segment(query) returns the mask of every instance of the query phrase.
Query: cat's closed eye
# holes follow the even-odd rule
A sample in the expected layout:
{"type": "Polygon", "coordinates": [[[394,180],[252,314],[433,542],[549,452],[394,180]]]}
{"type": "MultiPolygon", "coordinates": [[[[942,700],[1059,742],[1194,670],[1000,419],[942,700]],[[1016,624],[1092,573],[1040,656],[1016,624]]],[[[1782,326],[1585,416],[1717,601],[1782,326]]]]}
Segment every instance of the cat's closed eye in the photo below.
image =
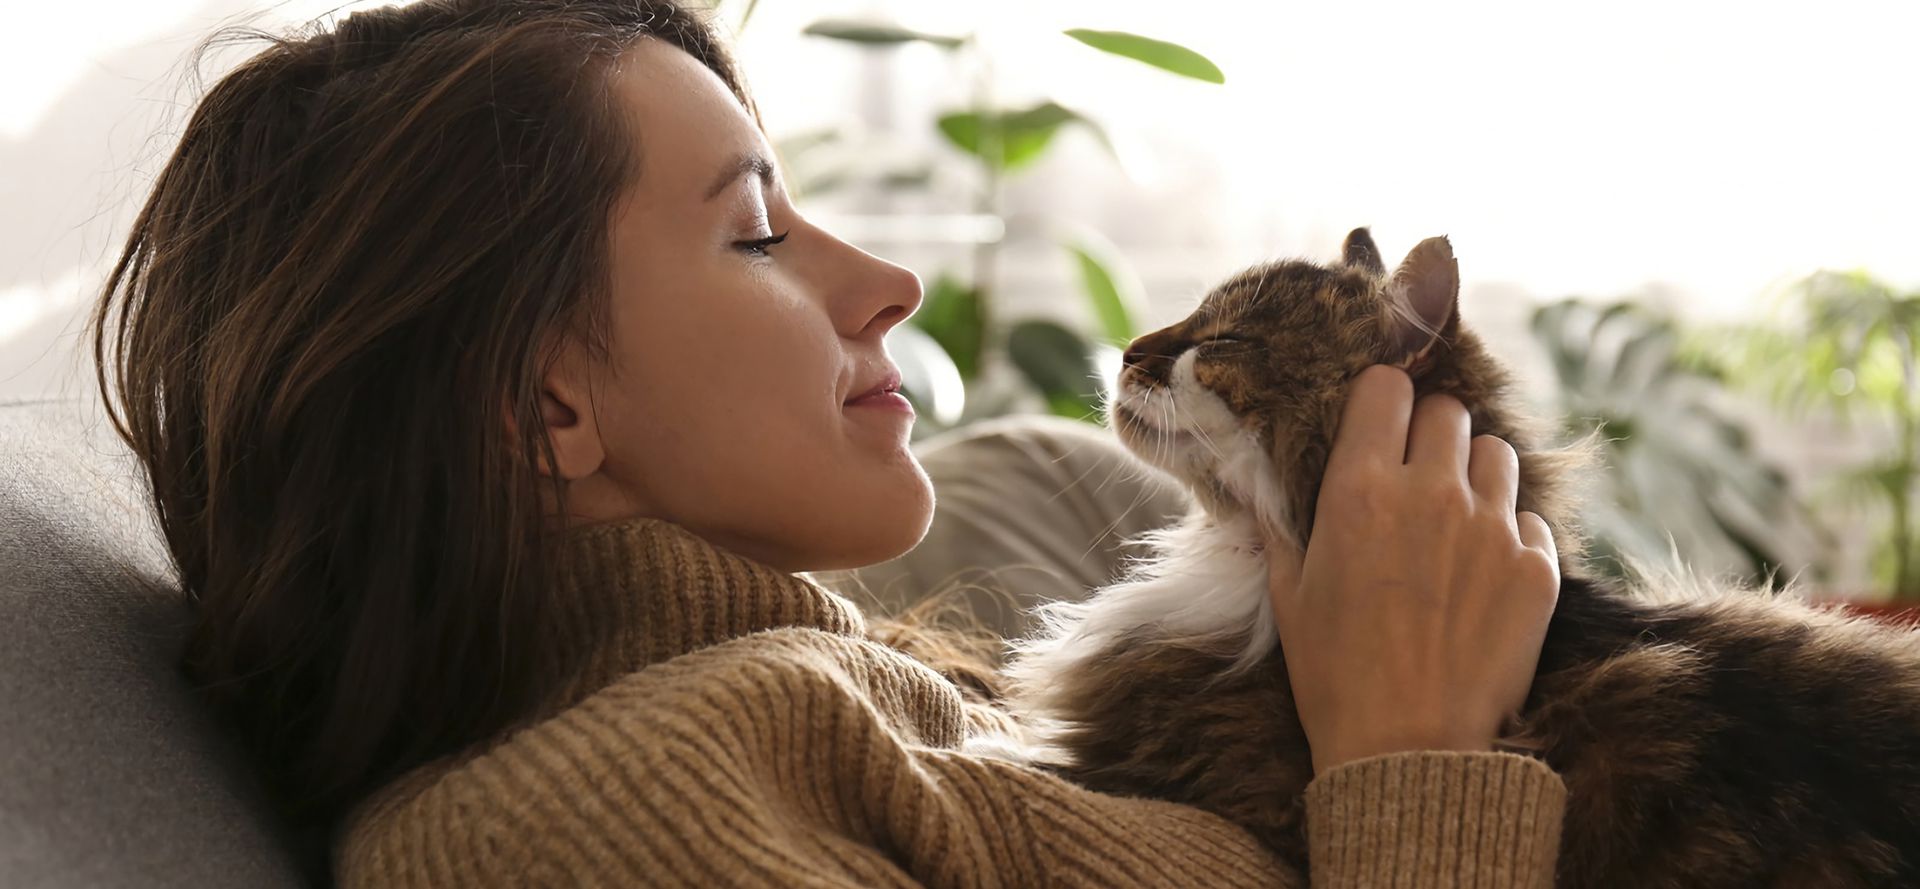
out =
{"type": "Polygon", "coordinates": [[[1224,349],[1235,349],[1249,345],[1249,341],[1238,336],[1224,335],[1218,335],[1201,340],[1195,348],[1211,351],[1216,351],[1224,349]]]}

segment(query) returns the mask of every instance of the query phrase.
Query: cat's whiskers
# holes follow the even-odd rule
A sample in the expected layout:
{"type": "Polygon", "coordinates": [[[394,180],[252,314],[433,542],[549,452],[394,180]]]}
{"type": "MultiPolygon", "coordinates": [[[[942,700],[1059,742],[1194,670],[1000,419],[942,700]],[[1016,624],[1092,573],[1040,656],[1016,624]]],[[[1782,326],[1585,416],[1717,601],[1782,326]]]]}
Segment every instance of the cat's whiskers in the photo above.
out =
{"type": "Polygon", "coordinates": [[[1185,456],[1175,445],[1180,438],[1190,439],[1209,451],[1217,461],[1220,457],[1220,453],[1205,436],[1203,431],[1180,419],[1179,400],[1176,393],[1166,387],[1161,387],[1158,391],[1165,403],[1164,413],[1165,423],[1158,428],[1166,443],[1166,462],[1173,462],[1174,458],[1185,456]]]}
{"type": "MultiPolygon", "coordinates": [[[[1155,434],[1155,453],[1157,462],[1168,463],[1175,452],[1174,441],[1174,433],[1161,423],[1154,423],[1153,427],[1155,434]]],[[[1153,390],[1149,390],[1145,400],[1152,403],[1153,390]]]]}
{"type": "Polygon", "coordinates": [[[1181,420],[1178,400],[1170,390],[1168,393],[1169,413],[1172,417],[1175,424],[1180,426],[1205,448],[1209,451],[1217,463],[1225,460],[1223,454],[1206,430],[1196,423],[1181,420]]]}
{"type": "MultiPolygon", "coordinates": [[[[1113,463],[1106,477],[1094,489],[1095,494],[1101,493],[1113,482],[1118,479],[1133,481],[1145,479],[1150,468],[1140,462],[1119,461],[1113,463]]],[[[1118,400],[1111,394],[1103,393],[1101,401],[1101,411],[1107,419],[1105,426],[1118,437],[1119,432],[1114,412],[1118,406],[1118,400]]],[[[1125,515],[1140,504],[1137,500],[1118,517],[1124,519],[1125,515]]]]}
{"type": "MultiPolygon", "coordinates": [[[[1084,560],[1127,519],[1153,496],[1153,487],[1145,484],[1135,484],[1136,491],[1128,505],[1117,511],[1113,519],[1094,535],[1079,557],[1084,560]]],[[[1096,494],[1103,491],[1117,478],[1144,480],[1156,471],[1153,465],[1144,460],[1137,459],[1132,461],[1117,461],[1113,463],[1106,478],[1093,489],[1096,494]]],[[[1119,435],[1122,421],[1117,412],[1124,409],[1125,397],[1120,394],[1121,382],[1111,388],[1102,390],[1100,406],[1108,427],[1114,434],[1119,435]]]]}
{"type": "MultiPolygon", "coordinates": [[[[1134,497],[1126,507],[1118,511],[1114,519],[1100,530],[1078,557],[1085,560],[1109,535],[1113,534],[1120,524],[1149,499],[1152,493],[1151,489],[1145,485],[1137,485],[1134,497]]],[[[1122,470],[1117,468],[1109,474],[1109,478],[1122,470]]],[[[1133,470],[1138,472],[1146,468],[1143,466],[1133,470]]]]}

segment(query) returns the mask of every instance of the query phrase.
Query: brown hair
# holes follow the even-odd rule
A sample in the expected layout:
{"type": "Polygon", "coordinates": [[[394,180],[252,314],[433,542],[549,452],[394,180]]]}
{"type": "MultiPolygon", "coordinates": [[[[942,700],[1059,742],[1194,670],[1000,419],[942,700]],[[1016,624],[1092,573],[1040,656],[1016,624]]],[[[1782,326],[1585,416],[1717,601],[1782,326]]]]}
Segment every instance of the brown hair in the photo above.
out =
{"type": "Polygon", "coordinates": [[[566,493],[559,479],[542,480],[535,456],[553,457],[538,414],[539,378],[558,335],[576,336],[604,361],[610,216],[636,172],[637,133],[629,132],[607,75],[642,36],[665,40],[706,64],[754,111],[726,50],[705,20],[664,0],[430,0],[354,13],[333,28],[285,38],[242,27],[215,32],[191,56],[234,38],[263,37],[270,45],[221,79],[200,101],[137,219],[89,323],[99,384],[114,426],[146,469],[161,526],[196,616],[181,666],[257,757],[270,794],[295,826],[325,824],[368,791],[410,767],[503,731],[529,708],[543,593],[558,570],[541,485],[565,515],[566,493]]]}

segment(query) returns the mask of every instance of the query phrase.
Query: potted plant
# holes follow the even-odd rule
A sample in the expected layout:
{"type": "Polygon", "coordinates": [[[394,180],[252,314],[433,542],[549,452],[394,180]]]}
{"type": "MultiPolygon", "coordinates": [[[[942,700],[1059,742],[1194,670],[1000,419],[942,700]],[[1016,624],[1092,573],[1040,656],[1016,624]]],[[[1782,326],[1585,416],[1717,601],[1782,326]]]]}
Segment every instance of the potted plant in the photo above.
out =
{"type": "MultiPolygon", "coordinates": [[[[997,102],[991,56],[976,35],[932,34],[877,20],[825,19],[808,25],[804,33],[878,52],[906,44],[927,44],[951,54],[957,71],[971,72],[971,96],[966,106],[940,112],[931,123],[949,151],[936,161],[970,166],[973,193],[968,210],[974,217],[1002,224],[1005,236],[972,238],[969,269],[931,274],[923,304],[908,324],[895,327],[888,344],[903,372],[904,389],[928,422],[916,425],[916,434],[929,434],[973,419],[1005,413],[1020,397],[1035,401],[1054,414],[1099,422],[1103,358],[1117,364],[1118,351],[1135,336],[1142,295],[1120,252],[1095,230],[1048,219],[1006,219],[1001,208],[1005,181],[1033,167],[1063,130],[1078,127],[1111,152],[1114,147],[1100,123],[1051,99],[1011,106],[997,102]],[[1007,238],[1054,239],[1077,274],[1093,325],[1082,330],[1044,318],[1001,319],[995,301],[998,255],[1007,238]]],[[[1187,47],[1133,33],[1070,28],[1061,34],[1063,52],[1088,47],[1200,82],[1223,84],[1225,76],[1213,62],[1187,47]]],[[[808,173],[810,158],[830,155],[839,135],[814,133],[781,143],[781,152],[818,194],[822,187],[840,187],[863,175],[888,187],[918,187],[928,181],[927,164],[892,169],[855,160],[808,173]]]]}
{"type": "Polygon", "coordinates": [[[1780,587],[1791,573],[1804,567],[1820,572],[1817,554],[1825,549],[1823,532],[1779,468],[1754,450],[1749,428],[1726,407],[1721,379],[1682,358],[1683,330],[1673,317],[1638,300],[1603,302],[1567,299],[1540,306],[1531,317],[1531,332],[1544,349],[1555,378],[1553,410],[1573,437],[1595,434],[1604,459],[1598,482],[1581,518],[1590,537],[1591,566],[1604,573],[1625,577],[1634,562],[1654,567],[1678,561],[1689,566],[1709,566],[1747,582],[1780,587]]]}
{"type": "Polygon", "coordinates": [[[1852,610],[1904,622],[1920,622],[1920,516],[1914,512],[1914,490],[1920,482],[1920,369],[1916,369],[1916,337],[1920,337],[1920,292],[1900,292],[1862,272],[1820,271],[1783,290],[1784,323],[1734,326],[1717,332],[1711,346],[1701,349],[1704,364],[1732,383],[1762,392],[1791,416],[1803,417],[1815,410],[1827,412],[1843,426],[1879,443],[1871,457],[1833,470],[1824,500],[1830,504],[1859,510],[1871,519],[1872,576],[1884,592],[1873,601],[1860,597],[1844,603],[1852,610]]]}

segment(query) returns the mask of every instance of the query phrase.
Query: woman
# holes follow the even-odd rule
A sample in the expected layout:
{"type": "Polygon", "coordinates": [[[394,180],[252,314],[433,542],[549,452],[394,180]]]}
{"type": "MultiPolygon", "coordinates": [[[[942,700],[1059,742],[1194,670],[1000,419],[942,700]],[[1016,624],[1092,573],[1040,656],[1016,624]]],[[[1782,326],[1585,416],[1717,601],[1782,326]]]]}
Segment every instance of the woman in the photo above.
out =
{"type": "Polygon", "coordinates": [[[275,42],[208,92],[155,186],[93,318],[96,356],[116,424],[148,468],[164,532],[199,617],[184,664],[260,756],[268,784],[293,823],[331,829],[333,873],[344,886],[861,885],[1539,885],[1550,881],[1565,787],[1541,762],[1490,749],[1501,718],[1524,697],[1557,585],[1513,530],[1511,450],[1467,445],[1465,413],[1453,402],[1412,402],[1405,376],[1385,369],[1360,376],[1321,514],[1309,553],[1272,548],[1277,615],[1321,629],[1285,651],[1320,773],[1308,794],[1312,874],[1295,874],[1223,819],[1179,805],[1096,795],[1029,768],[960,753],[968,726],[996,718],[937,673],[871,638],[857,609],[794,573],[874,564],[912,548],[927,528],[934,494],[907,444],[912,415],[897,396],[881,336],[919,305],[917,279],[816,229],[789,204],[753,107],[725,51],[702,21],[663,0],[431,0],[354,14],[331,32],[275,42]],[[1444,511],[1400,509],[1437,485],[1477,492],[1444,511]],[[1402,463],[1403,450],[1460,457],[1402,463]]]}

